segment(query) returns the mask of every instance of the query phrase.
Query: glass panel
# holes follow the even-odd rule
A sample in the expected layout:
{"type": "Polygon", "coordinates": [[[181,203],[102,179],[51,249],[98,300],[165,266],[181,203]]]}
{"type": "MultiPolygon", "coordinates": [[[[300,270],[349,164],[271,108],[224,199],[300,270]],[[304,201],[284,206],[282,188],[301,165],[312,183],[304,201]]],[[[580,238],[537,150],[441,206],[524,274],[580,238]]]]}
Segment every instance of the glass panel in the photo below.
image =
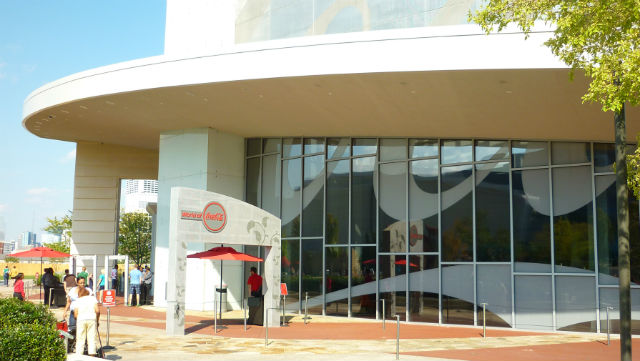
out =
{"type": "Polygon", "coordinates": [[[407,139],[395,139],[390,138],[386,139],[380,139],[380,160],[383,161],[402,160],[407,158],[407,139]]]}
{"type": "Polygon", "coordinates": [[[474,321],[474,295],[473,288],[474,278],[473,265],[442,265],[442,322],[452,324],[462,324],[473,325],[474,321]]]}
{"type": "Polygon", "coordinates": [[[279,154],[272,154],[274,155],[263,156],[262,181],[262,203],[261,208],[274,215],[279,217],[280,213],[280,171],[281,163],[279,154]]]}
{"type": "Polygon", "coordinates": [[[286,309],[290,311],[300,311],[299,290],[299,280],[300,264],[299,260],[300,254],[300,241],[296,239],[294,240],[281,240],[281,251],[282,255],[281,262],[281,282],[287,284],[287,289],[288,293],[287,300],[286,309]]]}
{"type": "MultiPolygon", "coordinates": [[[[596,206],[599,274],[599,283],[613,285],[618,284],[618,257],[616,191],[615,175],[595,176],[596,200],[596,206]]],[[[640,223],[638,211],[638,201],[630,190],[629,195],[629,238],[631,254],[631,283],[640,284],[640,223]]]]}
{"type": "Polygon", "coordinates": [[[489,141],[483,140],[481,141],[476,141],[475,152],[475,161],[501,160],[509,160],[509,147],[507,141],[489,141]]]}
{"type": "Polygon", "coordinates": [[[281,139],[279,138],[263,138],[263,154],[273,153],[277,152],[280,153],[281,145],[281,139]]]}
{"type": "Polygon", "coordinates": [[[323,153],[324,151],[324,138],[305,138],[304,141],[304,154],[323,153]]]}
{"type": "Polygon", "coordinates": [[[424,255],[409,255],[409,273],[410,271],[409,286],[409,305],[410,321],[429,322],[438,322],[439,302],[438,294],[439,290],[438,286],[439,282],[438,256],[424,255]]]}
{"type": "MultiPolygon", "coordinates": [[[[611,329],[611,333],[620,333],[619,311],[619,290],[616,288],[600,288],[600,312],[601,332],[606,333],[607,331],[607,307],[610,307],[609,312],[609,317],[611,329]]],[[[631,332],[635,335],[640,335],[640,289],[631,289],[631,332]]]]}
{"type": "Polygon", "coordinates": [[[514,141],[512,144],[512,164],[514,168],[518,168],[538,166],[543,166],[548,164],[548,142],[536,142],[514,141]]]}
{"type": "Polygon", "coordinates": [[[406,230],[407,226],[406,221],[406,182],[407,164],[404,162],[400,163],[380,164],[380,196],[379,223],[381,235],[381,239],[379,249],[380,252],[407,252],[406,230]]]}
{"type": "Polygon", "coordinates": [[[409,215],[410,223],[409,252],[438,252],[438,159],[429,159],[410,162],[411,172],[411,176],[409,179],[409,215]]]}
{"type": "Polygon", "coordinates": [[[283,157],[287,158],[296,156],[300,156],[302,151],[301,139],[299,138],[284,138],[283,143],[283,157]]]}
{"type": "Polygon", "coordinates": [[[282,190],[282,238],[300,236],[300,207],[301,175],[302,169],[301,158],[283,161],[282,190]]]}
{"type": "Polygon", "coordinates": [[[476,164],[476,233],[477,261],[482,262],[510,261],[510,237],[509,180],[509,162],[476,164]]]}
{"type": "Polygon", "coordinates": [[[380,283],[379,282],[380,292],[380,298],[385,300],[385,314],[387,318],[391,318],[395,315],[400,315],[400,320],[406,320],[406,314],[406,256],[402,255],[379,255],[380,262],[378,268],[380,283]]]}
{"type": "Polygon", "coordinates": [[[252,139],[247,139],[246,144],[246,155],[249,156],[259,155],[261,150],[261,138],[250,138],[252,139]]]}
{"type": "Polygon", "coordinates": [[[438,140],[414,139],[410,139],[409,144],[410,144],[409,151],[409,156],[412,158],[429,157],[433,157],[438,156],[438,140]]]}
{"type": "Polygon", "coordinates": [[[326,215],[326,244],[348,244],[349,218],[349,170],[350,160],[342,160],[334,162],[327,162],[327,184],[326,215]]]}
{"type": "Polygon", "coordinates": [[[302,253],[302,281],[301,298],[303,302],[305,295],[308,295],[308,312],[311,314],[322,314],[323,302],[322,282],[323,254],[323,239],[308,239],[301,241],[302,253]]]}
{"type": "Polygon", "coordinates": [[[549,272],[551,260],[549,209],[549,178],[547,169],[512,171],[513,222],[513,228],[515,271],[526,272],[549,272]]]}
{"type": "Polygon", "coordinates": [[[324,193],[324,155],[319,155],[304,158],[304,179],[303,202],[303,223],[302,236],[323,236],[323,215],[324,211],[323,207],[324,193]]]}
{"type": "Polygon", "coordinates": [[[464,166],[442,167],[441,186],[442,214],[441,218],[442,226],[442,261],[473,261],[472,206],[472,174],[471,165],[462,165],[464,166]]]}
{"type": "Polygon", "coordinates": [[[511,315],[512,311],[511,292],[511,265],[477,265],[477,295],[478,325],[481,325],[483,309],[481,303],[487,303],[485,316],[487,325],[501,327],[511,327],[511,315]]]}
{"type": "Polygon", "coordinates": [[[564,164],[587,163],[591,162],[591,153],[589,143],[557,142],[552,142],[552,164],[564,164]]]}
{"type": "Polygon", "coordinates": [[[351,207],[351,240],[352,244],[376,244],[376,196],[374,192],[374,177],[375,157],[352,159],[352,179],[351,188],[352,192],[351,207]]]}
{"type": "Polygon", "coordinates": [[[471,162],[473,159],[473,148],[471,140],[447,140],[441,142],[441,154],[442,164],[448,164],[466,162],[471,162]]]}
{"type": "Polygon", "coordinates": [[[376,139],[353,139],[353,156],[375,154],[377,149],[377,143],[376,139]]]}
{"type": "Polygon", "coordinates": [[[613,166],[615,162],[615,149],[614,144],[604,143],[593,143],[594,157],[594,167],[596,173],[610,172],[614,172],[613,166]]]}
{"type": "Polygon", "coordinates": [[[251,158],[247,159],[246,164],[246,194],[245,198],[246,202],[251,204],[255,206],[259,206],[258,201],[258,197],[260,177],[260,157],[255,158],[251,158]]]}
{"type": "Polygon", "coordinates": [[[348,253],[349,247],[325,247],[326,272],[325,276],[326,294],[326,315],[348,316],[348,253]]]}
{"type": "Polygon", "coordinates": [[[358,317],[376,318],[376,280],[375,275],[376,263],[376,248],[371,246],[366,247],[351,247],[351,298],[352,315],[358,317]]]}
{"type": "Polygon", "coordinates": [[[515,276],[515,327],[519,328],[530,329],[553,330],[553,314],[551,280],[551,276],[515,276]]]}
{"type": "Polygon", "coordinates": [[[555,272],[591,272],[595,271],[593,232],[593,220],[591,174],[590,166],[582,167],[558,168],[552,169],[553,183],[554,232],[555,272]]]}
{"type": "MultiPolygon", "coordinates": [[[[256,267],[260,275],[264,276],[264,273],[262,267],[263,262],[250,262],[246,261],[242,262],[244,273],[244,279],[247,280],[250,274],[251,267],[256,267]]],[[[260,246],[244,246],[243,252],[250,255],[261,258],[260,251],[260,246]]],[[[245,287],[245,297],[249,296],[247,293],[249,288],[245,287]]],[[[219,264],[217,260],[216,263],[219,264]]]]}
{"type": "Polygon", "coordinates": [[[582,277],[556,276],[556,291],[555,295],[556,299],[556,326],[558,330],[566,331],[589,332],[596,332],[596,300],[595,277],[582,277]]]}
{"type": "Polygon", "coordinates": [[[346,157],[350,156],[350,138],[327,138],[327,158],[329,159],[346,157]]]}

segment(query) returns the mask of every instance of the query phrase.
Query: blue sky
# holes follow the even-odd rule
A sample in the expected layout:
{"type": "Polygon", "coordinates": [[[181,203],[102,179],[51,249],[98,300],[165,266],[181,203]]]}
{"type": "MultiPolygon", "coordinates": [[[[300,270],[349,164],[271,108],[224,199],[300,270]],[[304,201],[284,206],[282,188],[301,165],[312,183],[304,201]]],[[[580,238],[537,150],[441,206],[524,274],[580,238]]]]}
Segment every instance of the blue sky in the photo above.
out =
{"type": "Polygon", "coordinates": [[[16,239],[19,233],[29,230],[39,233],[46,224],[46,217],[60,216],[72,209],[75,143],[44,139],[35,136],[22,127],[22,104],[27,95],[44,84],[80,71],[114,63],[163,54],[166,2],[161,0],[126,0],[92,1],[49,0],[29,1],[0,0],[0,230],[4,227],[7,240],[16,239]]]}

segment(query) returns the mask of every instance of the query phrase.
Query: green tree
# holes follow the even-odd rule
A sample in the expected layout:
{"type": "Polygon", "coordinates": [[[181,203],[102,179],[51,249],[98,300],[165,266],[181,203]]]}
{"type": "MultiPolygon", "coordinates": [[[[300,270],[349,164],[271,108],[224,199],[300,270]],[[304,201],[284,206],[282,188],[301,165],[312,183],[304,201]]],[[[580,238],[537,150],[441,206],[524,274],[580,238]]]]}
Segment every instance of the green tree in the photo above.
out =
{"type": "Polygon", "coordinates": [[[52,234],[60,236],[60,241],[44,244],[48,247],[57,251],[69,253],[70,249],[70,245],[72,225],[72,214],[70,210],[68,213],[59,219],[56,217],[51,218],[47,218],[48,225],[42,229],[52,234]]]}
{"type": "Polygon", "coordinates": [[[621,360],[631,360],[631,338],[629,221],[627,182],[627,168],[625,156],[626,133],[625,114],[625,104],[637,105],[640,100],[640,27],[640,3],[636,0],[611,0],[603,1],[579,0],[489,0],[486,6],[475,14],[470,14],[470,19],[476,22],[489,34],[496,26],[498,32],[514,22],[528,36],[535,22],[542,21],[554,28],[553,35],[545,43],[555,55],[571,68],[570,77],[578,70],[583,72],[590,81],[588,90],[583,97],[583,102],[597,102],[601,104],[603,111],[612,111],[614,115],[616,150],[616,162],[618,243],[619,253],[621,360]]]}
{"type": "Polygon", "coordinates": [[[150,262],[151,248],[151,234],[152,224],[151,219],[148,214],[144,213],[133,212],[121,214],[119,228],[119,235],[118,254],[127,255],[134,262],[139,265],[150,262]]]}

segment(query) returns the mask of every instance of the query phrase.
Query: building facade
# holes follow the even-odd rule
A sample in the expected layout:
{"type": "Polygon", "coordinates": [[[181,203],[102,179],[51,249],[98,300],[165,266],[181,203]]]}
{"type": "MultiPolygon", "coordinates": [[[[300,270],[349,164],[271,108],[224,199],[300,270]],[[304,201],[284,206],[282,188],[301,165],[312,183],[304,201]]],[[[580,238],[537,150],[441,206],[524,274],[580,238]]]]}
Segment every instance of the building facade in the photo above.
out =
{"type": "MultiPolygon", "coordinates": [[[[527,40],[517,30],[488,35],[465,19],[482,2],[470,0],[429,1],[333,0],[186,1],[168,0],[164,55],[89,70],[50,83],[33,92],[25,101],[23,125],[36,136],[77,142],[72,254],[114,254],[121,179],[158,179],[158,197],[154,228],[155,305],[164,307],[169,253],[169,208],[171,188],[178,186],[213,191],[254,204],[282,219],[282,279],[288,286],[287,308],[348,317],[379,317],[397,314],[411,322],[478,325],[484,305],[489,325],[527,329],[600,331],[607,306],[617,318],[617,253],[613,164],[613,116],[580,101],[588,82],[580,73],[570,83],[567,68],[543,46],[553,30],[539,25],[527,40]]],[[[213,284],[220,281],[217,263],[187,260],[186,308],[212,309],[213,284]]],[[[633,319],[640,319],[640,274],[638,270],[638,202],[631,201],[633,319]]],[[[229,285],[228,303],[236,309],[244,297],[247,266],[225,262],[223,282],[229,285]]],[[[627,139],[631,145],[640,129],[638,108],[627,109],[627,139]]],[[[189,252],[203,251],[214,245],[185,241],[189,252]]],[[[247,252],[260,255],[260,248],[246,247],[247,252]]]]}
{"type": "Polygon", "coordinates": [[[147,205],[150,203],[157,203],[158,183],[156,180],[141,180],[137,179],[135,180],[125,180],[124,191],[124,210],[123,208],[124,213],[137,212],[147,213],[147,205]]]}

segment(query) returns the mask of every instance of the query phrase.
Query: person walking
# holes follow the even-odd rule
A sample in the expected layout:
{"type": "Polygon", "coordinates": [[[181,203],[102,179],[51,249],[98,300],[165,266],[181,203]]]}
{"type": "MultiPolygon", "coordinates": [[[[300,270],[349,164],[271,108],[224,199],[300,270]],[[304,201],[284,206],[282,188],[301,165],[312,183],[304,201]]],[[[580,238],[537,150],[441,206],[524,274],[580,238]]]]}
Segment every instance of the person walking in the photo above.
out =
{"type": "Polygon", "coordinates": [[[18,273],[16,277],[15,275],[14,290],[13,297],[23,301],[25,300],[24,283],[23,281],[24,275],[23,273],[18,273]]]}
{"type": "Polygon", "coordinates": [[[131,299],[128,306],[135,306],[139,304],[138,300],[139,300],[138,296],[140,296],[141,291],[140,286],[142,279],[142,274],[139,269],[139,266],[137,266],[132,270],[131,270],[129,274],[130,288],[131,299]]]}
{"type": "Polygon", "coordinates": [[[70,289],[71,289],[77,286],[77,283],[75,275],[71,274],[70,274],[68,269],[65,269],[65,275],[63,279],[64,286],[65,290],[65,293],[68,293],[70,289]]]}
{"type": "Polygon", "coordinates": [[[81,288],[78,292],[78,299],[75,301],[73,313],[77,323],[77,329],[76,333],[77,337],[76,347],[75,351],[76,355],[82,355],[84,352],[85,339],[87,342],[87,351],[89,356],[96,356],[97,351],[96,349],[97,327],[99,324],[100,311],[97,302],[96,298],[92,296],[87,288],[81,288]]]}
{"type": "Polygon", "coordinates": [[[71,311],[69,315],[69,324],[68,322],[70,332],[76,329],[76,321],[74,311],[75,307],[75,303],[79,297],[79,290],[86,289],[91,296],[93,294],[92,290],[86,287],[86,282],[84,278],[80,278],[77,282],[77,286],[70,289],[67,295],[67,303],[62,317],[66,319],[68,312],[71,311]]]}
{"type": "Polygon", "coordinates": [[[141,305],[145,305],[150,304],[150,294],[152,283],[153,274],[151,271],[149,266],[146,266],[143,274],[141,288],[142,289],[141,293],[142,293],[141,305]]]}
{"type": "Polygon", "coordinates": [[[44,290],[44,305],[51,306],[52,301],[52,297],[50,297],[51,289],[55,288],[58,282],[53,272],[53,268],[46,268],[43,275],[42,279],[42,283],[44,290]]]}
{"type": "Polygon", "coordinates": [[[104,269],[102,269],[98,280],[98,303],[101,303],[102,301],[102,295],[105,288],[105,278],[106,270],[104,269]]]}
{"type": "Polygon", "coordinates": [[[111,288],[115,290],[117,295],[119,293],[118,290],[118,284],[117,280],[118,274],[118,266],[116,265],[114,265],[111,271],[111,288]]]}
{"type": "Polygon", "coordinates": [[[7,288],[9,285],[10,270],[8,265],[5,265],[4,271],[3,272],[4,284],[7,288]]]}
{"type": "Polygon", "coordinates": [[[10,272],[10,278],[13,279],[14,279],[14,286],[15,284],[15,280],[18,273],[16,266],[14,265],[10,272]]]}
{"type": "Polygon", "coordinates": [[[82,268],[82,272],[78,273],[77,276],[78,279],[83,278],[85,279],[85,284],[89,283],[88,282],[88,277],[89,275],[86,270],[86,266],[83,266],[82,268]]]}

